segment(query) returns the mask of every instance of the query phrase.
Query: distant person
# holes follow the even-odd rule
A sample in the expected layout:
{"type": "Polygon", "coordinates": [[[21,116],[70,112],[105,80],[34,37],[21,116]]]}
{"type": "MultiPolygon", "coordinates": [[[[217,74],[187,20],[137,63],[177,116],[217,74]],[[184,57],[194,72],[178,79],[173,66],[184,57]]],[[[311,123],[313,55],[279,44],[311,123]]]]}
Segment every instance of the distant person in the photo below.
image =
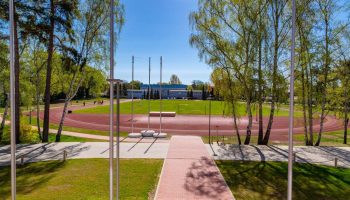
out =
{"type": "Polygon", "coordinates": [[[87,105],[86,104],[85,100],[83,103],[83,106],[87,105]]]}
{"type": "Polygon", "coordinates": [[[94,106],[96,103],[96,101],[94,101],[94,106]]]}

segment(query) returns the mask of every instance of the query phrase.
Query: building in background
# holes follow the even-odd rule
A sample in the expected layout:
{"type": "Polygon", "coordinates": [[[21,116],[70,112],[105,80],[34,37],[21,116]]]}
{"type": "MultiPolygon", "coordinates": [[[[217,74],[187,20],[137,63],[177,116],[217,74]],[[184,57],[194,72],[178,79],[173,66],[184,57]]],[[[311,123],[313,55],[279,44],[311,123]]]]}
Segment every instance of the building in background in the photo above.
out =
{"type": "MultiPolygon", "coordinates": [[[[160,87],[160,84],[152,84],[151,83],[150,88],[151,97],[155,97],[156,96],[160,93],[160,88],[163,88],[162,89],[162,98],[165,99],[189,99],[187,98],[196,99],[201,99],[202,97],[202,91],[200,90],[192,90],[194,91],[187,90],[188,85],[182,84],[164,84],[160,87]]],[[[148,85],[146,84],[141,84],[140,89],[138,90],[134,90],[128,89],[127,92],[127,98],[132,98],[132,90],[134,98],[138,99],[142,99],[147,98],[148,89],[148,85]]]]}

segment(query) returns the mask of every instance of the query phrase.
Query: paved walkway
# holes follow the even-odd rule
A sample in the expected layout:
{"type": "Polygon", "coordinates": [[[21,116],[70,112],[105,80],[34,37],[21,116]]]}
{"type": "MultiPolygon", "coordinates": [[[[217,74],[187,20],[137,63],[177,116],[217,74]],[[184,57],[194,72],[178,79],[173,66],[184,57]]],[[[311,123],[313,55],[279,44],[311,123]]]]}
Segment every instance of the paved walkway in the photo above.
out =
{"type": "MultiPolygon", "coordinates": [[[[213,158],[216,160],[234,160],[257,161],[281,161],[288,162],[288,146],[276,145],[271,145],[267,146],[263,145],[217,145],[216,143],[211,146],[208,144],[206,145],[208,153],[213,154],[213,151],[218,155],[213,158]]],[[[301,146],[294,146],[294,152],[296,156],[296,162],[304,163],[323,164],[321,165],[335,166],[335,160],[337,157],[337,166],[343,167],[350,168],[350,147],[323,147],[301,146]]]]}
{"type": "Polygon", "coordinates": [[[208,199],[225,200],[230,200],[234,199],[232,194],[214,161],[206,149],[205,146],[200,137],[192,136],[173,136],[170,141],[167,157],[164,163],[159,183],[157,189],[155,197],[156,200],[171,200],[188,199],[193,200],[197,199],[204,200],[208,199]]]}
{"type": "MultiPolygon", "coordinates": [[[[36,144],[32,145],[17,145],[17,161],[19,164],[21,156],[24,156],[24,162],[34,162],[52,160],[62,160],[64,150],[66,150],[68,159],[91,158],[109,158],[109,142],[88,142],[84,143],[72,142],[61,142],[59,143],[36,144]]],[[[169,144],[167,143],[120,143],[120,158],[144,158],[165,159],[169,144]]],[[[9,145],[5,146],[0,146],[0,166],[5,166],[10,164],[10,146],[9,145]]]]}

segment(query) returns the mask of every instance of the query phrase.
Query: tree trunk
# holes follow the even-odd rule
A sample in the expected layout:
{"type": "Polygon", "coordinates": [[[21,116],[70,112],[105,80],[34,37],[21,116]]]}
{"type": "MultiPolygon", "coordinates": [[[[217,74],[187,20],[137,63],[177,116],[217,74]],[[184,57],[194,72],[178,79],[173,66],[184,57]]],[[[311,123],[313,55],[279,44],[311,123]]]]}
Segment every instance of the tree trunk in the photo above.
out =
{"type": "MultiPolygon", "coordinates": [[[[346,87],[345,85],[344,90],[344,99],[345,97],[344,106],[344,136],[343,143],[346,144],[347,144],[347,136],[348,126],[349,118],[348,114],[349,110],[348,104],[349,105],[347,86],[346,87]]],[[[346,77],[346,85],[349,83],[348,82],[348,77],[346,77]]]]}
{"type": "Polygon", "coordinates": [[[247,145],[250,143],[251,135],[251,131],[253,119],[251,108],[251,104],[250,99],[247,100],[247,104],[248,120],[248,124],[247,128],[246,137],[244,144],[247,145]]]}
{"type": "Polygon", "coordinates": [[[301,68],[301,72],[302,98],[302,108],[303,112],[304,130],[304,137],[305,145],[308,145],[309,143],[308,133],[307,120],[306,100],[306,91],[305,85],[308,80],[305,80],[305,76],[307,65],[305,65],[303,54],[304,52],[304,44],[303,40],[301,27],[299,25],[299,38],[301,47],[300,48],[299,63],[301,68]]]}
{"type": "Polygon", "coordinates": [[[273,61],[272,88],[272,92],[271,105],[270,114],[267,127],[264,138],[262,144],[267,145],[269,141],[269,135],[270,137],[273,122],[275,109],[275,104],[277,99],[276,96],[277,94],[276,87],[278,79],[277,80],[278,71],[277,73],[278,67],[278,60],[279,40],[279,22],[280,16],[278,6],[278,1],[273,2],[276,4],[274,16],[275,17],[274,28],[274,50],[273,61]]]}
{"type": "Polygon", "coordinates": [[[322,100],[321,111],[320,128],[319,130],[317,142],[316,141],[315,146],[319,146],[320,144],[321,139],[323,130],[323,127],[325,116],[326,97],[327,93],[326,89],[327,89],[328,76],[329,60],[329,40],[328,33],[329,29],[328,18],[329,17],[325,16],[325,57],[324,76],[324,81],[322,91],[322,100]]]}
{"type": "Polygon", "coordinates": [[[259,47],[258,51],[259,51],[258,71],[258,83],[259,81],[258,88],[258,113],[259,117],[258,121],[259,125],[258,136],[258,144],[262,144],[263,140],[263,115],[262,108],[263,104],[262,95],[262,84],[263,86],[262,76],[262,40],[260,35],[259,42],[259,47]]]}
{"type": "Polygon", "coordinates": [[[81,85],[83,80],[85,70],[83,73],[80,79],[79,80],[77,87],[74,92],[73,89],[74,89],[73,86],[75,82],[76,78],[78,74],[77,70],[74,74],[72,79],[70,83],[69,89],[67,95],[65,99],[64,107],[62,113],[61,119],[59,125],[58,132],[57,130],[56,138],[55,142],[60,142],[60,139],[63,128],[64,122],[67,112],[68,105],[69,103],[75,96],[78,91],[78,90],[81,85]]]}
{"type": "Polygon", "coordinates": [[[307,80],[309,80],[308,82],[307,86],[308,85],[308,117],[309,133],[309,137],[308,144],[306,145],[312,146],[313,144],[313,110],[312,103],[313,105],[312,98],[313,98],[312,93],[312,87],[313,87],[312,83],[312,79],[311,68],[310,71],[310,79],[309,79],[309,75],[307,72],[306,76],[307,80]]]}
{"type": "Polygon", "coordinates": [[[6,120],[8,113],[9,103],[8,96],[9,95],[5,94],[5,107],[4,112],[2,117],[2,121],[0,127],[0,142],[2,141],[3,133],[5,125],[6,120]]]}
{"type": "Polygon", "coordinates": [[[40,123],[40,92],[39,88],[40,82],[40,75],[38,70],[36,76],[36,122],[38,131],[38,135],[40,139],[41,141],[42,139],[42,137],[40,123]]]}
{"type": "Polygon", "coordinates": [[[349,121],[348,112],[345,112],[344,115],[345,115],[344,118],[344,136],[343,143],[346,144],[347,144],[347,137],[348,123],[349,121]]]}
{"type": "Polygon", "coordinates": [[[16,13],[16,7],[14,6],[15,19],[14,22],[14,47],[15,59],[14,68],[15,82],[14,87],[15,92],[14,96],[15,100],[15,114],[14,118],[15,122],[15,126],[16,144],[19,144],[20,142],[20,100],[19,81],[20,68],[19,55],[19,45],[18,32],[17,23],[18,17],[16,13]]]}
{"type": "Polygon", "coordinates": [[[241,140],[238,126],[237,121],[237,117],[236,113],[235,106],[234,96],[232,91],[233,87],[232,84],[231,75],[228,69],[226,69],[228,76],[229,81],[230,97],[230,101],[232,105],[232,112],[234,123],[234,127],[236,131],[236,135],[238,140],[238,144],[241,145],[241,140]]]}
{"type": "Polygon", "coordinates": [[[304,68],[302,67],[301,77],[302,81],[302,105],[303,113],[304,129],[305,145],[308,145],[309,141],[308,134],[307,121],[306,104],[305,87],[305,81],[304,72],[304,68]]]}
{"type": "Polygon", "coordinates": [[[64,123],[64,120],[66,116],[67,112],[67,110],[69,102],[70,102],[68,98],[66,98],[64,104],[63,110],[61,118],[58,129],[56,136],[55,142],[60,142],[60,139],[64,123]]]}
{"type": "Polygon", "coordinates": [[[51,96],[50,88],[51,84],[52,64],[52,60],[54,44],[54,28],[55,22],[54,18],[55,12],[55,6],[53,0],[50,0],[50,10],[51,14],[50,19],[49,42],[48,47],[47,70],[46,76],[45,95],[44,119],[43,126],[43,137],[42,141],[44,142],[48,142],[49,127],[50,101],[50,94],[51,96]]]}

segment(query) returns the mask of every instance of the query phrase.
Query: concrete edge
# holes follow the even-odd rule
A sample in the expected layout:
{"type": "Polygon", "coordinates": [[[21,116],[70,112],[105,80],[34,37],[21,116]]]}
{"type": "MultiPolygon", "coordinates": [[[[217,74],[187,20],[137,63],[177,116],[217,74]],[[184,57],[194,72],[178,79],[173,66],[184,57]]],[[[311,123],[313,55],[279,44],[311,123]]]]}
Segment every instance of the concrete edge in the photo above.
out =
{"type": "Polygon", "coordinates": [[[171,143],[170,142],[169,140],[169,144],[166,156],[165,155],[164,161],[162,167],[162,168],[159,179],[156,190],[154,198],[154,200],[156,200],[156,198],[158,195],[160,185],[162,178],[163,173],[164,171],[164,167],[167,160],[168,155],[171,143]]]}

